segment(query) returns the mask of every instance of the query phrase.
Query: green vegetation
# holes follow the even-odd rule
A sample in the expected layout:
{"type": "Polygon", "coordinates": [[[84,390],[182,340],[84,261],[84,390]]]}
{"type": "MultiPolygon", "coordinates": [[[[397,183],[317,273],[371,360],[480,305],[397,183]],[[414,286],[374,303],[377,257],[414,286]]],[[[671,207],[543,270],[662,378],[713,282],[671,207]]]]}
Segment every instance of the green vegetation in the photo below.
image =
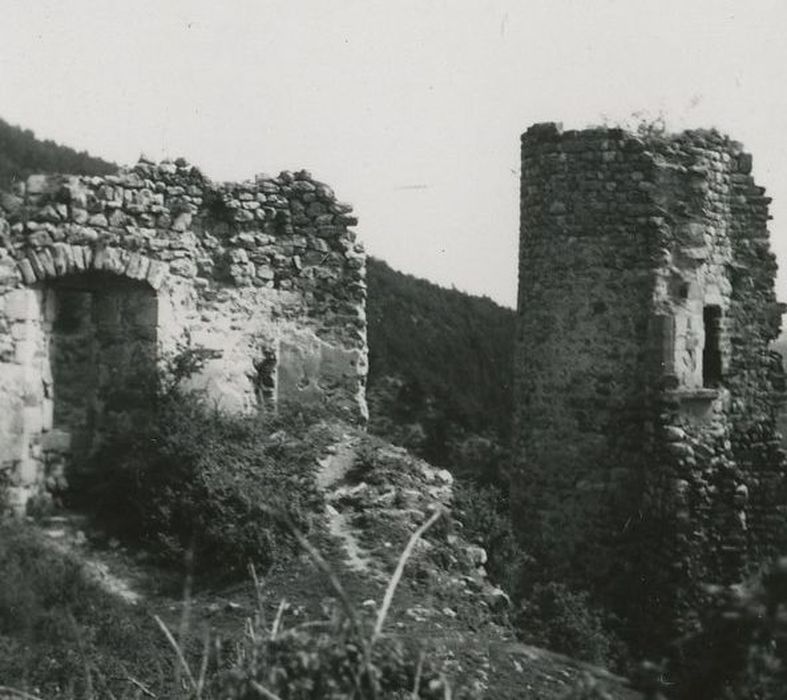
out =
{"type": "Polygon", "coordinates": [[[514,311],[499,306],[489,299],[472,296],[394,271],[386,263],[372,258],[368,265],[369,295],[367,305],[370,369],[367,392],[371,416],[370,429],[385,438],[409,448],[432,463],[447,467],[456,473],[467,472],[486,481],[499,480],[510,433],[514,311]]]}
{"type": "Polygon", "coordinates": [[[0,525],[0,684],[26,690],[47,697],[84,698],[118,696],[132,688],[128,677],[139,677],[157,685],[172,677],[172,668],[165,640],[142,611],[124,603],[89,578],[80,562],[58,551],[30,526],[13,522],[0,525]]]}
{"type": "Polygon", "coordinates": [[[257,615],[251,633],[239,651],[238,661],[231,670],[218,676],[215,684],[218,696],[224,698],[254,698],[259,696],[296,699],[325,698],[356,700],[372,700],[376,698],[451,698],[451,690],[445,678],[429,660],[418,654],[415,644],[405,644],[401,639],[383,638],[383,632],[387,616],[406,563],[420,537],[440,518],[441,512],[437,512],[411,535],[388,583],[380,610],[372,617],[353,606],[336,575],[321,555],[296,531],[296,536],[337,594],[338,605],[327,611],[330,617],[320,625],[307,628],[300,626],[284,631],[280,624],[280,614],[268,630],[257,615]]]}
{"type": "Polygon", "coordinates": [[[550,582],[545,584],[535,584],[527,597],[521,601],[517,622],[522,637],[528,642],[564,653],[577,658],[607,666],[614,661],[613,655],[615,644],[612,637],[605,628],[603,611],[594,608],[587,593],[572,591],[560,582],[550,582]]]}
{"type": "Polygon", "coordinates": [[[367,637],[372,631],[356,629],[350,619],[339,616],[313,629],[294,628],[283,630],[262,628],[255,632],[256,642],[248,643],[241,653],[241,660],[234,668],[219,675],[211,685],[216,697],[238,700],[266,697],[258,688],[263,688],[283,699],[311,699],[362,700],[374,698],[428,698],[439,700],[450,696],[447,681],[434,669],[428,659],[421,659],[400,640],[385,639],[370,646],[367,637]]]}
{"type": "Polygon", "coordinates": [[[787,697],[787,557],[783,557],[764,567],[761,572],[742,584],[726,587],[708,587],[707,591],[711,604],[706,607],[693,633],[678,641],[671,650],[666,676],[671,680],[674,697],[690,700],[782,700],[787,697]]]}
{"type": "MultiPolygon", "coordinates": [[[[291,529],[291,535],[307,549],[340,602],[325,607],[323,617],[289,626],[284,622],[284,600],[271,625],[265,625],[266,613],[261,597],[253,615],[243,620],[224,642],[206,637],[200,646],[187,621],[178,641],[163,620],[125,603],[99,586],[79,561],[59,549],[29,525],[17,522],[0,526],[0,695],[13,697],[118,698],[140,697],[140,691],[152,697],[247,699],[278,696],[281,700],[403,698],[451,698],[447,680],[431,660],[418,653],[417,643],[383,635],[388,606],[400,581],[401,567],[390,579],[382,607],[372,618],[366,609],[354,607],[332,569],[299,532],[291,529]],[[222,646],[230,653],[221,655],[222,646]]],[[[416,531],[401,558],[402,566],[416,541],[435,518],[416,531]]],[[[260,582],[255,580],[258,596],[262,589],[260,582]]]]}
{"type": "Polygon", "coordinates": [[[244,574],[250,561],[262,572],[295,548],[290,531],[274,514],[282,511],[300,529],[308,532],[322,508],[322,497],[313,481],[316,459],[332,439],[329,431],[319,423],[320,415],[297,407],[284,407],[275,415],[230,416],[214,408],[199,394],[182,390],[180,381],[198,369],[207,356],[198,350],[185,349],[168,360],[166,371],[149,380],[141,370],[134,386],[120,393],[125,410],[139,403],[154,407],[132,421],[120,421],[118,428],[110,433],[72,486],[72,500],[95,514],[104,527],[125,540],[159,553],[169,564],[182,564],[187,556],[196,571],[220,570],[231,575],[244,574]]]}
{"type": "Polygon", "coordinates": [[[497,485],[481,485],[469,480],[458,480],[454,486],[454,505],[456,517],[463,525],[463,535],[470,541],[484,548],[488,556],[485,568],[491,580],[514,598],[518,596],[523,570],[533,562],[520,547],[513,532],[507,493],[497,485]]]}
{"type": "Polygon", "coordinates": [[[78,152],[71,148],[59,145],[50,140],[37,140],[33,132],[10,124],[0,118],[0,188],[6,189],[16,181],[24,181],[30,174],[45,173],[57,173],[95,175],[109,174],[117,170],[117,165],[89,155],[87,152],[78,152]]]}

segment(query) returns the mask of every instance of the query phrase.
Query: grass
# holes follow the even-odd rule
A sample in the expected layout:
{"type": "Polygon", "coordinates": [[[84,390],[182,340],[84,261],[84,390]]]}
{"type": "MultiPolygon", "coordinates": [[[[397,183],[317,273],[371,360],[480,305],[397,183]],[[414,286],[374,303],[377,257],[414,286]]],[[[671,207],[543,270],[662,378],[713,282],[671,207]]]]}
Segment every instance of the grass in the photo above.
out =
{"type": "Polygon", "coordinates": [[[172,666],[165,641],[144,613],[106,592],[88,576],[82,564],[73,557],[58,551],[33,528],[25,523],[11,522],[0,525],[0,664],[2,683],[34,695],[68,698],[131,697],[136,688],[134,681],[144,677],[144,685],[162,689],[172,676],[172,666]]]}
{"type": "MultiPolygon", "coordinates": [[[[429,661],[401,644],[382,638],[391,603],[415,544],[443,513],[437,510],[411,537],[388,584],[380,608],[372,622],[367,612],[354,606],[333,569],[286,515],[271,514],[281,519],[324,576],[340,602],[330,619],[304,623],[285,629],[283,601],[271,626],[265,626],[265,605],[260,594],[256,611],[235,637],[234,654],[218,665],[207,636],[201,654],[196,652],[188,634],[175,635],[160,617],[149,615],[112,597],[88,576],[83,566],[73,557],[58,550],[27,523],[6,523],[0,530],[0,667],[4,671],[2,691],[12,697],[115,698],[133,697],[234,698],[347,698],[369,700],[380,697],[451,698],[447,682],[429,661]]],[[[262,589],[252,567],[257,595],[262,589]]]]}

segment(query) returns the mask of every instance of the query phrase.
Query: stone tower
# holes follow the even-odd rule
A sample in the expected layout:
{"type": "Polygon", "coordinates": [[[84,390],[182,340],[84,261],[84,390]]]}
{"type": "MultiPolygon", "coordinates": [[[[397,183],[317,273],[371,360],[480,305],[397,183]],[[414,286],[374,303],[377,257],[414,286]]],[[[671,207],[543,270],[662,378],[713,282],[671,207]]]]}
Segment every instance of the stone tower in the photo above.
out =
{"type": "Polygon", "coordinates": [[[639,134],[605,128],[563,132],[555,124],[537,124],[523,134],[518,315],[515,361],[515,463],[512,482],[513,521],[527,550],[537,558],[545,576],[569,580],[621,614],[636,638],[637,631],[666,638],[687,627],[700,604],[703,583],[732,583],[780,547],[784,531],[784,462],[773,423],[782,388],[780,359],[768,346],[778,335],[782,310],[774,295],[775,259],[770,251],[767,227],[769,200],[751,178],[752,159],[739,144],[713,131],[690,131],[679,135],[639,134]]]}

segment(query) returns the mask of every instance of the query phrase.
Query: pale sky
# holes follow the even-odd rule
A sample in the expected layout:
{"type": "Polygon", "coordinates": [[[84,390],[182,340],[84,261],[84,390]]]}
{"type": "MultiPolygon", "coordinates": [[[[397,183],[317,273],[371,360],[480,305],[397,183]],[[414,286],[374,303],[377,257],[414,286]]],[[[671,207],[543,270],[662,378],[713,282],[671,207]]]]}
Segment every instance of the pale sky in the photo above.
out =
{"type": "MultiPolygon", "coordinates": [[[[671,130],[714,126],[741,141],[754,156],[754,174],[773,196],[771,234],[782,269],[787,267],[787,102],[787,4],[782,0],[386,0],[191,0],[0,0],[0,117],[62,143],[122,163],[134,163],[141,153],[156,158],[184,156],[215,180],[247,179],[257,173],[306,168],[356,207],[359,234],[370,253],[407,272],[514,306],[517,263],[519,136],[534,121],[562,121],[567,129],[607,123],[636,123],[631,114],[664,115],[671,130]]],[[[780,273],[778,296],[787,301],[787,275],[780,273]]]]}

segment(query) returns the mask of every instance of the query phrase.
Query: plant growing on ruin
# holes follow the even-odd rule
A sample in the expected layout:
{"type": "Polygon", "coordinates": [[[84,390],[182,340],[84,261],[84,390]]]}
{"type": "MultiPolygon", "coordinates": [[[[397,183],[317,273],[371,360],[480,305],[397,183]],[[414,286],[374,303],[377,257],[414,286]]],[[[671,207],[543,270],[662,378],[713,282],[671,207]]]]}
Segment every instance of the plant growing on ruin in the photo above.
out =
{"type": "Polygon", "coordinates": [[[209,404],[203,395],[182,389],[182,380],[202,366],[207,356],[197,351],[180,353],[169,360],[163,372],[157,376],[150,409],[137,423],[120,425],[106,437],[73,488],[73,498],[93,512],[114,533],[126,540],[150,547],[166,560],[179,564],[191,550],[197,570],[220,569],[225,572],[243,572],[250,559],[263,571],[293,548],[292,538],[265,512],[265,507],[285,508],[299,528],[308,531],[323,502],[312,480],[316,457],[330,438],[317,422],[319,417],[301,409],[282,407],[276,415],[235,416],[224,413],[209,404]]]}

